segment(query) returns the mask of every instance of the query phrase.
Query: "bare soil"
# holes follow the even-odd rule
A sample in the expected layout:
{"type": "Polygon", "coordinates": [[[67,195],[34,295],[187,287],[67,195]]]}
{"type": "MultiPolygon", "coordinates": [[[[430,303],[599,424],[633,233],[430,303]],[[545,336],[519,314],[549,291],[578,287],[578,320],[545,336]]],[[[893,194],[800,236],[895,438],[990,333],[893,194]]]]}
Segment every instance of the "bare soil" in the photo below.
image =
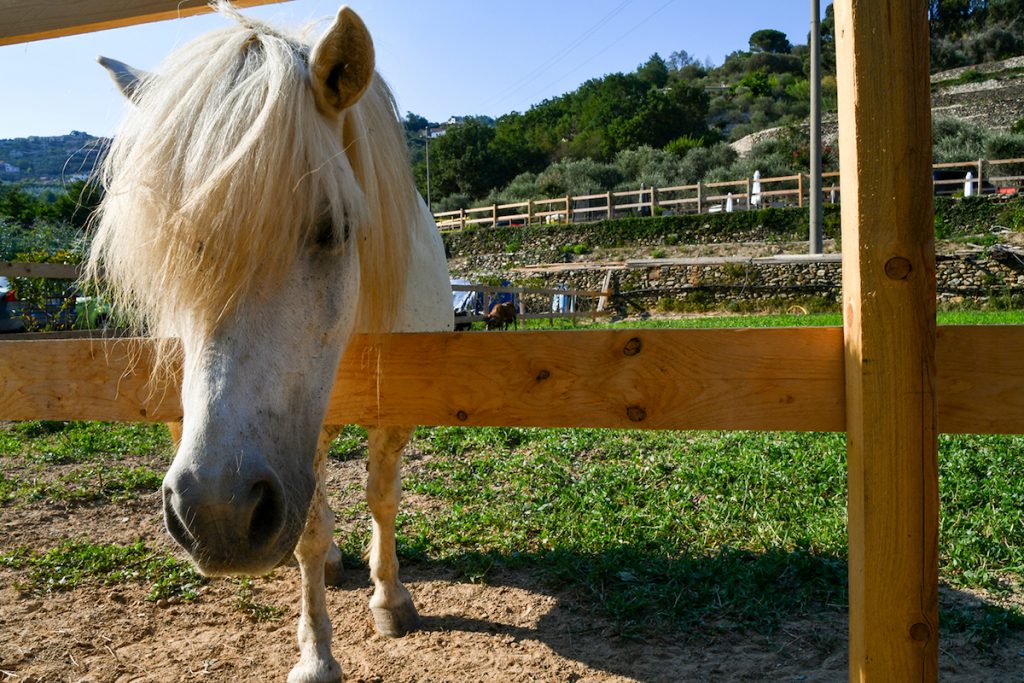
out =
{"type": "MultiPolygon", "coordinates": [[[[421,613],[423,629],[399,640],[388,639],[375,633],[367,606],[371,591],[364,569],[347,570],[343,587],[329,590],[328,603],[334,626],[334,649],[349,682],[550,682],[805,681],[846,681],[846,615],[840,611],[823,611],[810,618],[788,621],[769,637],[746,631],[740,624],[711,623],[699,632],[655,634],[639,641],[616,638],[609,623],[594,615],[570,592],[555,590],[528,572],[501,570],[488,575],[487,585],[462,583],[451,569],[431,564],[411,564],[402,571],[421,613]]],[[[236,607],[237,585],[225,580],[210,581],[194,604],[157,604],[146,601],[146,585],[91,586],[38,597],[12,587],[20,572],[0,568],[0,681],[130,682],[135,681],[283,681],[297,656],[294,631],[298,612],[299,579],[296,567],[285,567],[255,582],[255,600],[281,608],[283,617],[267,622],[252,621],[236,607]]],[[[140,538],[151,546],[172,549],[160,517],[157,493],[132,501],[65,508],[52,503],[0,508],[0,553],[21,545],[44,551],[73,536],[105,543],[128,543],[140,538]]],[[[1024,680],[1024,634],[1015,633],[990,648],[980,648],[965,635],[943,636],[940,659],[940,680],[970,683],[1024,680]]],[[[332,500],[343,505],[355,499],[365,479],[364,461],[331,462],[332,500]]],[[[960,600],[976,603],[983,597],[944,590],[943,601],[960,600]]]]}

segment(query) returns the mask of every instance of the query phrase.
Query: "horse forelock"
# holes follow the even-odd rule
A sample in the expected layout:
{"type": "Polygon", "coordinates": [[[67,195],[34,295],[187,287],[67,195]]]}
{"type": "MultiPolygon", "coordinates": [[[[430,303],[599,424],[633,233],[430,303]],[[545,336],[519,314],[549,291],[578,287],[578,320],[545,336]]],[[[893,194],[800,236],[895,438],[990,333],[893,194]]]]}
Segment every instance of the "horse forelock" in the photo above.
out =
{"type": "Polygon", "coordinates": [[[115,137],[103,166],[105,197],[90,254],[90,272],[101,275],[119,309],[131,312],[153,332],[181,334],[183,326],[207,330],[242,301],[274,290],[266,285],[288,276],[293,260],[328,211],[336,230],[350,230],[361,256],[360,315],[369,328],[386,328],[402,288],[408,260],[408,232],[415,224],[418,202],[395,106],[388,88],[378,76],[363,98],[334,122],[319,115],[308,84],[308,43],[248,19],[193,41],[168,57],[158,76],[143,81],[135,106],[115,137]]]}

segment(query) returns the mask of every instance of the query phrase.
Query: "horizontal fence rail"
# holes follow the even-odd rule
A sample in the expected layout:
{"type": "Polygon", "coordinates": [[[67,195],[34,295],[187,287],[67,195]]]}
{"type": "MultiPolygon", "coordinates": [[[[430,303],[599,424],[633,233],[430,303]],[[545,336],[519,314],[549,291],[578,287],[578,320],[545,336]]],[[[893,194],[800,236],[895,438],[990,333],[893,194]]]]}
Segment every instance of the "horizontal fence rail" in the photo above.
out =
{"type": "MultiPolygon", "coordinates": [[[[583,223],[631,215],[654,215],[659,212],[684,213],[706,213],[746,210],[769,207],[803,207],[808,200],[809,176],[802,173],[789,176],[745,179],[675,186],[540,199],[439,212],[433,214],[441,231],[459,230],[475,226],[498,227],[546,223],[583,223]]],[[[1011,195],[1024,189],[1024,159],[1010,159],[939,163],[933,165],[933,186],[936,194],[1011,195]]],[[[840,180],[838,172],[822,173],[822,194],[827,201],[838,203],[840,199],[840,180]]]]}
{"type": "Polygon", "coordinates": [[[76,264],[40,263],[28,262],[20,262],[0,261],[0,275],[11,277],[26,277],[56,279],[79,279],[83,271],[83,266],[76,264]]]}
{"type": "MultiPolygon", "coordinates": [[[[336,424],[555,427],[841,431],[845,429],[843,330],[837,327],[764,329],[558,331],[544,332],[395,334],[377,338],[357,336],[341,362],[328,410],[328,421],[336,424]]],[[[0,341],[0,420],[65,420],[172,421],[182,417],[177,386],[154,387],[150,382],[152,345],[144,339],[0,341]]],[[[1024,326],[939,327],[937,345],[939,430],[948,433],[1019,433],[1024,425],[1024,326]]]]}
{"type": "MultiPolygon", "coordinates": [[[[198,14],[212,11],[208,0],[91,0],[87,2],[42,2],[38,0],[4,0],[0,5],[0,46],[70,35],[198,14]]],[[[275,3],[282,0],[233,0],[234,6],[243,7],[275,3]]]]}

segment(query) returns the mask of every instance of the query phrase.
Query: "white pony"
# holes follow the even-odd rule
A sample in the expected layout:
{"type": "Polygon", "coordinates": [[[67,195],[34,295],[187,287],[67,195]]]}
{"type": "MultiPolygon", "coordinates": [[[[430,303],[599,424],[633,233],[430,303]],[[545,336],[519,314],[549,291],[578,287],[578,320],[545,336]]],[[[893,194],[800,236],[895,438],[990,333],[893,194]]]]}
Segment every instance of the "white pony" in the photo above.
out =
{"type": "MultiPolygon", "coordinates": [[[[375,72],[372,40],[360,17],[345,7],[315,46],[221,7],[235,25],[198,39],[170,55],[158,75],[145,74],[114,60],[100,58],[134,106],[114,139],[104,166],[105,199],[90,255],[90,272],[103,278],[119,306],[134,312],[155,336],[180,338],[181,359],[165,344],[162,360],[183,363],[183,421],[178,449],[162,485],[167,530],[206,575],[258,574],[270,571],[295,553],[302,575],[301,615],[298,627],[300,659],[289,675],[290,682],[339,681],[342,670],[331,652],[331,627],[325,604],[325,585],[340,569],[340,553],[331,538],[333,518],[324,493],[325,451],[334,430],[322,426],[336,368],[353,332],[450,330],[453,322],[447,266],[439,234],[411,179],[403,134],[390,91],[375,72]]],[[[394,524],[400,493],[398,461],[413,428],[369,428],[368,502],[374,519],[369,561],[375,591],[369,604],[380,632],[400,637],[418,624],[411,596],[398,579],[394,524]]]]}

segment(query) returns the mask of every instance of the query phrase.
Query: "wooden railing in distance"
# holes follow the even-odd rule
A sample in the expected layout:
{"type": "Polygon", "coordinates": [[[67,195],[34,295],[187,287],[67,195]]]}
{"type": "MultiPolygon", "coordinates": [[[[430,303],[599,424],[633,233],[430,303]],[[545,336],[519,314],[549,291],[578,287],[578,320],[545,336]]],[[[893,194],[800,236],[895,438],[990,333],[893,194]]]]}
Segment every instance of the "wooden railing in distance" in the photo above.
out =
{"type": "MultiPolygon", "coordinates": [[[[802,207],[810,184],[806,173],[787,176],[759,178],[760,191],[756,191],[754,178],[665,187],[658,187],[535,200],[434,213],[435,218],[441,231],[463,229],[468,225],[493,226],[533,224],[543,222],[589,222],[618,216],[642,213],[652,216],[658,209],[681,213],[700,213],[723,210],[730,197],[734,203],[734,211],[771,206],[802,207]],[[556,205],[556,209],[536,210],[541,206],[556,205]]],[[[1024,173],[995,175],[997,167],[1006,166],[1024,169],[1024,159],[1009,159],[940,163],[932,164],[935,170],[959,168],[973,173],[974,194],[1015,194],[1024,184],[1024,173]],[[987,166],[988,176],[983,175],[987,166]]],[[[826,201],[838,202],[840,193],[840,172],[823,173],[823,191],[826,201]]],[[[935,189],[963,187],[965,178],[932,180],[935,189]]]]}
{"type": "MultiPolygon", "coordinates": [[[[401,334],[385,336],[380,344],[358,335],[340,365],[327,416],[334,423],[482,426],[844,431],[845,418],[842,328],[828,327],[791,329],[629,330],[401,334]]],[[[18,341],[0,341],[0,420],[63,420],[172,421],[182,416],[176,387],[153,389],[149,383],[151,347],[147,340],[92,340],[18,341]]],[[[944,327],[937,330],[938,428],[947,433],[1019,433],[1024,422],[1024,326],[944,327]]]]}
{"type": "MultiPolygon", "coordinates": [[[[521,295],[534,295],[546,297],[562,296],[590,298],[599,300],[615,294],[610,290],[587,290],[502,286],[475,284],[451,284],[452,292],[478,292],[486,296],[493,294],[513,294],[519,302],[518,311],[518,319],[524,320],[531,319],[562,319],[582,317],[597,317],[608,313],[598,309],[597,304],[592,309],[583,311],[579,310],[532,312],[528,312],[522,302],[521,295]]],[[[479,322],[485,320],[483,315],[459,316],[458,322],[479,322]]]]}
{"type": "Polygon", "coordinates": [[[461,209],[435,213],[433,217],[442,231],[462,229],[468,226],[484,226],[488,227],[553,222],[585,222],[643,213],[652,216],[656,209],[670,210],[679,213],[700,213],[724,209],[728,198],[733,198],[735,209],[772,205],[777,206],[803,206],[804,184],[804,173],[790,176],[760,178],[761,192],[752,193],[752,179],[620,191],[542,199],[461,209]],[[784,184],[793,186],[769,189],[784,184]]]}
{"type": "Polygon", "coordinates": [[[20,262],[0,261],[0,275],[11,277],[25,277],[59,279],[78,279],[82,273],[82,266],[75,264],[39,263],[29,262],[20,262]]]}

